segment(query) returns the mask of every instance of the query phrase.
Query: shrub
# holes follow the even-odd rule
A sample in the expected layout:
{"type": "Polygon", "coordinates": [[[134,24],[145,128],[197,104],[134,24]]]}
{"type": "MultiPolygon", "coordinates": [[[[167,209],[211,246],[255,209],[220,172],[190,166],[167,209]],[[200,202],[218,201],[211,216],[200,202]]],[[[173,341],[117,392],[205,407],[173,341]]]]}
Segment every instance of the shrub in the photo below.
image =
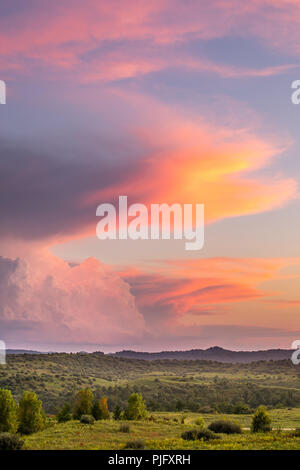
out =
{"type": "Polygon", "coordinates": [[[94,424],[95,420],[93,416],[91,415],[82,415],[80,419],[80,423],[85,424],[94,424]]]}
{"type": "Polygon", "coordinates": [[[256,411],[253,417],[252,422],[251,430],[255,433],[262,432],[267,432],[271,431],[271,419],[267,412],[265,407],[263,406],[259,406],[256,411]]]}
{"type": "Polygon", "coordinates": [[[80,419],[82,415],[90,415],[92,411],[93,400],[94,398],[93,394],[91,390],[86,388],[81,390],[76,394],[73,407],[73,413],[74,419],[80,419]]]}
{"type": "Polygon", "coordinates": [[[196,429],[192,429],[194,430],[190,430],[186,431],[181,435],[182,439],[190,441],[193,440],[191,441],[197,440],[198,430],[196,429]]]}
{"type": "Polygon", "coordinates": [[[206,441],[214,439],[220,439],[220,436],[218,436],[210,430],[205,428],[201,429],[194,429],[186,431],[181,435],[182,439],[187,440],[193,440],[191,441],[197,440],[204,439],[202,440],[206,441]]]}
{"type": "Polygon", "coordinates": [[[240,425],[227,420],[219,420],[211,423],[207,428],[215,433],[235,434],[239,434],[243,432],[240,425]]]}
{"type": "Polygon", "coordinates": [[[19,417],[19,431],[23,434],[30,434],[36,432],[44,428],[45,422],[45,416],[42,407],[42,403],[34,392],[25,391],[19,403],[18,413],[19,417]]]}
{"type": "Polygon", "coordinates": [[[237,403],[236,403],[233,408],[233,413],[236,414],[246,414],[250,412],[251,411],[249,405],[245,403],[241,402],[237,403]]]}
{"type": "Polygon", "coordinates": [[[10,390],[0,389],[0,432],[12,432],[12,433],[16,432],[18,427],[17,418],[17,407],[10,390]]]}
{"type": "Polygon", "coordinates": [[[205,425],[205,423],[203,417],[199,417],[195,420],[195,424],[200,427],[204,427],[205,425]]]}
{"type": "Polygon", "coordinates": [[[145,449],[145,444],[143,440],[136,440],[134,441],[128,441],[125,446],[124,449],[128,449],[141,450],[145,449]]]}
{"type": "Polygon", "coordinates": [[[24,441],[20,439],[20,437],[15,434],[4,432],[5,433],[0,433],[0,450],[19,450],[23,447],[24,441]]]}
{"type": "Polygon", "coordinates": [[[65,403],[65,404],[62,408],[57,415],[57,420],[59,423],[64,422],[70,421],[72,418],[71,410],[71,406],[69,403],[65,403]]]}
{"type": "Polygon", "coordinates": [[[147,417],[147,413],[146,406],[141,394],[135,393],[134,393],[130,395],[126,409],[124,413],[124,418],[128,420],[135,420],[146,419],[147,417]]]}
{"type": "Polygon", "coordinates": [[[131,430],[129,425],[127,424],[121,424],[119,428],[119,430],[120,432],[129,433],[130,431],[131,430]]]}
{"type": "Polygon", "coordinates": [[[198,430],[197,435],[197,439],[199,440],[203,439],[204,441],[220,439],[220,436],[219,436],[210,430],[205,428],[198,430]]]}

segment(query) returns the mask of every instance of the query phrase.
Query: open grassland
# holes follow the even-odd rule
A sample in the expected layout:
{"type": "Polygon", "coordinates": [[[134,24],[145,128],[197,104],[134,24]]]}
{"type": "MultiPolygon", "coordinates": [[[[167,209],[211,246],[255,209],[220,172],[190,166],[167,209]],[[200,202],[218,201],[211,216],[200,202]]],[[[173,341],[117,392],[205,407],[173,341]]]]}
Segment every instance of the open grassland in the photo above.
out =
{"type": "MultiPolygon", "coordinates": [[[[291,431],[281,431],[277,430],[264,434],[252,434],[248,430],[239,435],[221,435],[221,439],[207,442],[201,441],[186,441],[181,438],[181,433],[195,427],[195,421],[199,415],[191,413],[187,414],[184,425],[181,423],[182,413],[154,413],[155,422],[144,421],[140,422],[127,422],[130,427],[130,432],[126,433],[120,431],[120,421],[98,421],[92,425],[82,424],[76,421],[53,425],[42,431],[25,438],[25,449],[103,449],[116,450],[123,449],[127,441],[138,440],[144,440],[146,449],[162,450],[179,449],[241,450],[245,449],[254,450],[271,450],[288,449],[293,450],[300,449],[300,437],[293,437],[291,431]]],[[[297,426],[300,422],[300,409],[285,410],[285,419],[280,421],[280,414],[275,412],[271,413],[275,426],[287,427],[287,424],[297,426]]],[[[243,416],[243,423],[240,416],[230,416],[230,418],[245,425],[250,425],[250,416],[243,416]]],[[[216,415],[211,416],[205,416],[205,421],[208,425],[212,420],[216,419],[216,415]]]]}
{"type": "MultiPolygon", "coordinates": [[[[272,420],[272,427],[274,430],[281,429],[293,429],[300,428],[300,408],[294,408],[292,409],[277,409],[269,410],[268,413],[272,420]]],[[[235,422],[241,425],[241,427],[245,429],[250,428],[253,415],[251,414],[245,414],[235,415],[237,414],[208,413],[200,415],[204,420],[205,426],[208,426],[212,421],[225,419],[235,422]]],[[[176,419],[179,423],[182,417],[184,417],[185,424],[194,425],[200,414],[189,412],[174,413],[166,412],[161,412],[159,413],[153,413],[153,415],[159,417],[160,420],[167,420],[171,421],[176,419]]]]}

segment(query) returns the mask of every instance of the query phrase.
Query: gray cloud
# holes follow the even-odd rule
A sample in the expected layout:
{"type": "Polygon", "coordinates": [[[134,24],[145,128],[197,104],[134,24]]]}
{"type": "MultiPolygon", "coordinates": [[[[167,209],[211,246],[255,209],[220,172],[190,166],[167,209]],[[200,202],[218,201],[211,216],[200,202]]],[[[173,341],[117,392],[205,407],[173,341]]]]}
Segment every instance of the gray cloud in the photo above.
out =
{"type": "MultiPolygon", "coordinates": [[[[75,153],[73,158],[48,154],[46,150],[32,149],[25,145],[20,146],[0,141],[0,214],[1,220],[0,237],[7,237],[31,240],[39,239],[61,234],[72,234],[90,225],[96,226],[96,219],[95,215],[97,203],[89,204],[82,206],[80,200],[90,192],[102,190],[108,187],[134,175],[139,165],[128,156],[126,162],[116,158],[109,160],[110,154],[108,142],[101,150],[101,138],[95,151],[90,151],[86,148],[86,153],[79,155],[75,153]]],[[[112,143],[110,151],[117,154],[116,144],[112,143]]]]}

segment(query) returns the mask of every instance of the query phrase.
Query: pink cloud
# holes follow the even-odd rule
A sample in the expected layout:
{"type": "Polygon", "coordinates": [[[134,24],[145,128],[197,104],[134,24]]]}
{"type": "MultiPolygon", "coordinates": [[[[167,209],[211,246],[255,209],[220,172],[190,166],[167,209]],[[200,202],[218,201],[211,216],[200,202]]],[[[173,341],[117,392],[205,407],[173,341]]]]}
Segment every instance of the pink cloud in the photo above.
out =
{"type": "Polygon", "coordinates": [[[5,62],[27,68],[26,59],[31,59],[35,65],[39,63],[62,68],[79,75],[81,81],[107,81],[137,76],[172,66],[181,66],[216,73],[225,77],[267,76],[284,72],[299,64],[288,64],[261,68],[237,67],[212,62],[203,57],[195,57],[172,50],[172,45],[180,44],[195,39],[209,40],[232,35],[257,38],[272,48],[278,48],[295,54],[299,51],[300,35],[299,31],[300,11],[299,3],[292,0],[274,1],[270,0],[254,1],[242,5],[239,0],[213,1],[208,4],[194,1],[187,5],[178,1],[142,1],[137,4],[131,0],[116,0],[108,3],[88,0],[83,4],[77,1],[65,1],[53,4],[48,8],[28,8],[28,12],[16,13],[9,18],[3,17],[0,36],[0,57],[5,69],[5,62]],[[83,54],[92,53],[108,42],[115,43],[114,52],[104,51],[98,52],[98,58],[83,60],[83,54]],[[126,49],[118,43],[127,40],[126,49]]]}
{"type": "Polygon", "coordinates": [[[8,340],[17,338],[22,341],[42,342],[59,344],[64,343],[85,343],[104,344],[115,342],[129,341],[135,338],[139,338],[144,331],[145,327],[143,318],[135,306],[135,300],[131,294],[129,285],[107,267],[97,260],[91,258],[86,260],[80,265],[72,267],[67,263],[46,252],[39,251],[26,258],[18,259],[14,261],[0,258],[1,287],[0,294],[0,317],[2,338],[8,340]],[[21,330],[21,336],[17,333],[21,330]]]}

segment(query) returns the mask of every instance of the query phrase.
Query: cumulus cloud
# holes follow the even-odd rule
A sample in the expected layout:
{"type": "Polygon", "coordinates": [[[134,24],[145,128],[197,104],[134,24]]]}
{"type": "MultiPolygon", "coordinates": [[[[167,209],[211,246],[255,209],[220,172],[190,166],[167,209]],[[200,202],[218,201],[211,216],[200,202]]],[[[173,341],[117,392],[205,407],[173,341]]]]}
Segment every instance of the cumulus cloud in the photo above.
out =
{"type": "Polygon", "coordinates": [[[2,338],[8,341],[12,338],[21,341],[60,343],[85,343],[102,344],[129,341],[140,336],[144,330],[144,319],[137,309],[128,284],[106,266],[91,257],[81,264],[72,267],[67,263],[47,253],[39,253],[28,258],[12,260],[0,258],[0,275],[1,279],[0,300],[0,326],[2,338]]]}

